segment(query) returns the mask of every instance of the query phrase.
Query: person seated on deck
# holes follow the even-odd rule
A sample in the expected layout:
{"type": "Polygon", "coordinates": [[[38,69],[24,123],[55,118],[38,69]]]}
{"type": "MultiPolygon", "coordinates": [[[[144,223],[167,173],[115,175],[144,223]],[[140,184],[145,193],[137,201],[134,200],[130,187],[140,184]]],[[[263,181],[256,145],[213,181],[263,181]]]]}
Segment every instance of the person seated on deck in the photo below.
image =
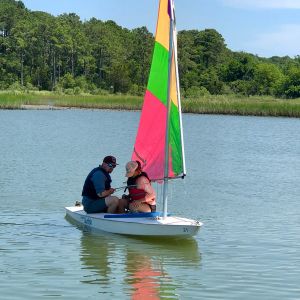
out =
{"type": "Polygon", "coordinates": [[[127,183],[127,187],[129,191],[129,195],[124,197],[121,201],[128,201],[128,207],[131,212],[156,212],[156,194],[154,189],[151,185],[151,183],[147,173],[143,172],[139,161],[129,161],[126,165],[126,172],[125,176],[128,177],[127,183]]]}
{"type": "Polygon", "coordinates": [[[114,213],[118,213],[119,207],[119,198],[115,196],[110,196],[114,193],[115,189],[111,187],[111,179],[110,174],[118,164],[116,162],[116,158],[112,156],[106,156],[103,160],[102,164],[98,167],[94,168],[88,175],[85,181],[82,192],[82,203],[85,212],[90,213],[98,213],[103,212],[114,213]]]}

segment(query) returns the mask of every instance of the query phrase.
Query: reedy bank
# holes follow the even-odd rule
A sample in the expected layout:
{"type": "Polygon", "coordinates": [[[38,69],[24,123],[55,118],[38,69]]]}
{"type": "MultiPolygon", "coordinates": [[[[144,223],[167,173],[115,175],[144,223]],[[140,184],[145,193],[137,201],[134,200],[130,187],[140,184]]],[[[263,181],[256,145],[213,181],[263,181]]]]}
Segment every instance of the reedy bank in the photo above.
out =
{"type": "MultiPolygon", "coordinates": [[[[300,117],[300,99],[285,100],[276,98],[259,96],[251,97],[226,96],[222,95],[220,96],[206,96],[190,99],[186,98],[182,99],[182,109],[185,113],[208,114],[219,114],[242,115],[265,116],[300,117]]],[[[2,92],[0,95],[0,109],[25,109],[26,105],[35,106],[42,106],[45,108],[74,108],[97,109],[139,110],[142,106],[143,98],[138,96],[122,95],[116,95],[112,94],[106,95],[60,95],[49,92],[44,92],[24,93],[2,92]]]]}

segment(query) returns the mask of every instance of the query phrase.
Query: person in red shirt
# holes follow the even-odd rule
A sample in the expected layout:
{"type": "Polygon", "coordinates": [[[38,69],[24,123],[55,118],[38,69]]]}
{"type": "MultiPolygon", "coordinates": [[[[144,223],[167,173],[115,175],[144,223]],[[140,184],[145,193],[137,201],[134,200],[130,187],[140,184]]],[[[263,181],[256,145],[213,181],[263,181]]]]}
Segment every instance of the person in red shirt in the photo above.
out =
{"type": "Polygon", "coordinates": [[[128,177],[127,183],[127,187],[129,191],[129,195],[127,196],[128,200],[128,207],[131,212],[156,212],[156,194],[154,189],[151,184],[151,182],[147,174],[148,173],[143,172],[139,161],[129,161],[126,165],[126,172],[125,176],[128,177]]]}

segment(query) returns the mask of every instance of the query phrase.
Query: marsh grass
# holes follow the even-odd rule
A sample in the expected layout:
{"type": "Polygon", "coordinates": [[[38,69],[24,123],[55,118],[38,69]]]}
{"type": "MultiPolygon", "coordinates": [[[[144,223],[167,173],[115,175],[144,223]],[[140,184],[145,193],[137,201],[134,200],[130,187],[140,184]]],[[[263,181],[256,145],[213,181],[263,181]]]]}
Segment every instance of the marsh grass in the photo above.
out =
{"type": "Polygon", "coordinates": [[[210,96],[199,99],[189,99],[183,100],[183,111],[185,112],[203,114],[219,114],[242,115],[267,116],[300,117],[300,99],[286,100],[269,97],[258,97],[214,96],[210,96]]]}
{"type": "Polygon", "coordinates": [[[56,106],[68,107],[85,108],[93,108],[108,109],[133,110],[137,110],[141,109],[143,99],[142,97],[122,95],[103,95],[99,96],[61,96],[55,103],[56,106]]]}
{"type": "Polygon", "coordinates": [[[27,105],[40,105],[58,107],[90,108],[113,109],[124,109],[137,110],[141,108],[143,99],[142,97],[122,95],[96,95],[98,96],[90,95],[60,95],[53,93],[45,92],[23,93],[8,93],[0,92],[0,109],[22,109],[22,106],[27,105]]]}
{"type": "MultiPolygon", "coordinates": [[[[269,97],[249,97],[227,96],[222,95],[220,96],[207,96],[196,99],[183,99],[182,104],[182,108],[183,112],[202,114],[219,114],[242,115],[271,116],[300,117],[300,99],[286,100],[269,97]]],[[[24,105],[31,105],[55,107],[65,107],[97,109],[139,110],[142,106],[143,98],[138,96],[118,95],[60,95],[45,91],[47,92],[21,93],[16,93],[0,92],[0,109],[22,109],[24,105]]]]}

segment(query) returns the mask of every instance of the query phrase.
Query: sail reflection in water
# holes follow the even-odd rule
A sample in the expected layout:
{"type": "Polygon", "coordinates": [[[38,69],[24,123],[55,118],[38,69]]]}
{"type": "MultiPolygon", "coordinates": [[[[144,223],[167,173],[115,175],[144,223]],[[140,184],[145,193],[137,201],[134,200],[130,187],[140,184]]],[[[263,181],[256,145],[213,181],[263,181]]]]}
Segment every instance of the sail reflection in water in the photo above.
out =
{"type": "Polygon", "coordinates": [[[127,253],[127,267],[126,269],[128,277],[125,279],[128,284],[131,288],[132,295],[132,299],[159,299],[160,289],[161,277],[168,278],[168,275],[164,273],[162,269],[154,265],[150,257],[145,254],[142,254],[138,252],[129,250],[127,253]]]}
{"type": "Polygon", "coordinates": [[[201,260],[197,243],[194,239],[185,239],[183,244],[183,240],[176,240],[165,242],[163,240],[151,239],[140,239],[123,236],[116,236],[104,233],[83,231],[81,239],[81,259],[83,266],[87,273],[81,282],[89,284],[98,284],[101,289],[96,293],[111,293],[110,288],[115,295],[118,288],[121,296],[125,294],[132,299],[159,299],[165,296],[173,298],[178,296],[176,282],[168,273],[168,268],[173,266],[185,268],[189,266],[193,268],[198,268],[201,260]]]}

